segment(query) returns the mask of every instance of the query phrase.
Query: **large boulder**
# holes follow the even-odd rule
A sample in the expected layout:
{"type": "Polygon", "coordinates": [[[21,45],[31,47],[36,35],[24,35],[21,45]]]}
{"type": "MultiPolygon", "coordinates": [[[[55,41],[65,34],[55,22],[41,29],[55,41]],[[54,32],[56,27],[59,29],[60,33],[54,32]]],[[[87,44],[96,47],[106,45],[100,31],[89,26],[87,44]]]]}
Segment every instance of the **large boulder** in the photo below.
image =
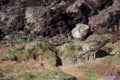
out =
{"type": "Polygon", "coordinates": [[[89,18],[89,24],[91,28],[91,31],[99,33],[105,33],[109,31],[111,29],[115,30],[116,27],[118,28],[119,26],[120,17],[119,19],[120,11],[120,6],[119,1],[117,4],[116,0],[113,5],[105,9],[98,13],[100,14],[96,15],[95,15],[89,18]],[[116,25],[118,26],[114,26],[115,25],[116,25]]]}
{"type": "Polygon", "coordinates": [[[39,7],[27,7],[25,14],[26,21],[25,25],[25,29],[26,33],[27,31],[33,34],[38,34],[41,30],[42,32],[41,28],[41,25],[44,25],[45,24],[45,20],[41,17],[47,12],[48,9],[45,7],[41,6],[39,7]]]}
{"type": "Polygon", "coordinates": [[[89,31],[89,26],[84,24],[78,24],[80,23],[76,24],[76,27],[71,31],[73,38],[82,39],[86,37],[89,31]]]}
{"type": "Polygon", "coordinates": [[[80,9],[85,15],[90,16],[91,16],[96,13],[97,10],[102,8],[104,5],[109,4],[112,0],[105,0],[101,2],[101,0],[76,0],[74,3],[67,7],[66,12],[70,13],[68,12],[73,13],[78,13],[80,9]],[[109,3],[107,2],[109,1],[109,3]]]}
{"type": "Polygon", "coordinates": [[[18,31],[23,29],[24,25],[24,21],[22,17],[22,15],[14,14],[10,14],[0,11],[0,17],[1,29],[1,33],[4,34],[9,34],[11,32],[16,31],[14,30],[18,31]]]}
{"type": "Polygon", "coordinates": [[[48,9],[46,7],[42,6],[38,7],[27,7],[26,11],[25,16],[27,23],[35,23],[41,20],[40,18],[46,13],[48,9]]]}

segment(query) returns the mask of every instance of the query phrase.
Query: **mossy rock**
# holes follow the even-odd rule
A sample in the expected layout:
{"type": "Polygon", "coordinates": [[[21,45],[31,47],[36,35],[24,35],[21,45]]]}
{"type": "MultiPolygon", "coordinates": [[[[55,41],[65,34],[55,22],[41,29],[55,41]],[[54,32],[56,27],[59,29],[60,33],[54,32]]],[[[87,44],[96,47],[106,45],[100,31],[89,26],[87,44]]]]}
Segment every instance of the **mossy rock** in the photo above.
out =
{"type": "Polygon", "coordinates": [[[59,55],[62,60],[63,64],[65,65],[70,64],[74,62],[74,59],[81,49],[82,49],[81,46],[77,46],[72,44],[66,44],[61,46],[60,45],[59,51],[59,55]],[[64,47],[63,48],[63,49],[60,48],[64,47]]]}
{"type": "Polygon", "coordinates": [[[51,46],[48,44],[44,42],[38,42],[34,47],[33,49],[29,51],[30,56],[31,56],[33,59],[35,55],[36,59],[40,60],[39,59],[39,57],[40,55],[43,60],[47,60],[50,64],[51,66],[55,66],[56,64],[56,58],[57,60],[55,49],[51,46]]]}
{"type": "Polygon", "coordinates": [[[5,54],[0,54],[0,60],[3,60],[8,58],[9,57],[5,54]]]}

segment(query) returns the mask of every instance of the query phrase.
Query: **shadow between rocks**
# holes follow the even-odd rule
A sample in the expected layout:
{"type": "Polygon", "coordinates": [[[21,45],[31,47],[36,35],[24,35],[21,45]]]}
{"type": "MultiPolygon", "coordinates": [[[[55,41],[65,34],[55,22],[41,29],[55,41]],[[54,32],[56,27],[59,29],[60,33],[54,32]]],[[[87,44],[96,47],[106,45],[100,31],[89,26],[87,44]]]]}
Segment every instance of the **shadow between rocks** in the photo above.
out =
{"type": "Polygon", "coordinates": [[[100,50],[96,52],[96,58],[101,58],[106,56],[109,55],[106,51],[102,50],[100,50]]]}

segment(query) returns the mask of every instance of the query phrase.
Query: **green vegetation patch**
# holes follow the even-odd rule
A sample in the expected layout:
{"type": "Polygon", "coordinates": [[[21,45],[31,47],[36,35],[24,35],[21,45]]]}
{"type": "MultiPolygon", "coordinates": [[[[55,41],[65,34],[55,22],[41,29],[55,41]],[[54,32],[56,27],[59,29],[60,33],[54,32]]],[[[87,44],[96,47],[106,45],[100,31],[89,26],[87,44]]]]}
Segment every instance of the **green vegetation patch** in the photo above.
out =
{"type": "Polygon", "coordinates": [[[13,48],[9,50],[9,57],[15,60],[22,61],[30,59],[30,56],[27,50],[20,50],[17,48],[13,48]]]}
{"type": "Polygon", "coordinates": [[[110,47],[104,46],[101,48],[101,50],[106,51],[109,49],[110,49],[110,47]]]}
{"type": "Polygon", "coordinates": [[[7,54],[0,54],[0,59],[4,59],[8,58],[7,54]]]}
{"type": "Polygon", "coordinates": [[[27,80],[66,80],[71,77],[70,75],[63,73],[64,72],[59,73],[55,71],[50,71],[52,72],[44,73],[34,74],[30,74],[30,73],[24,76],[24,79],[27,80]]]}
{"type": "Polygon", "coordinates": [[[103,36],[101,36],[101,40],[104,41],[108,40],[110,38],[103,36]]]}
{"type": "Polygon", "coordinates": [[[17,42],[22,42],[24,40],[28,40],[30,37],[30,35],[27,35],[19,33],[14,36],[13,37],[16,41],[17,42]]]}
{"type": "Polygon", "coordinates": [[[48,48],[48,47],[47,43],[43,42],[44,41],[41,41],[37,42],[37,45],[43,47],[44,48],[48,48]]]}
{"type": "Polygon", "coordinates": [[[8,76],[10,77],[0,77],[0,80],[17,80],[17,78],[12,76],[8,76]]]}

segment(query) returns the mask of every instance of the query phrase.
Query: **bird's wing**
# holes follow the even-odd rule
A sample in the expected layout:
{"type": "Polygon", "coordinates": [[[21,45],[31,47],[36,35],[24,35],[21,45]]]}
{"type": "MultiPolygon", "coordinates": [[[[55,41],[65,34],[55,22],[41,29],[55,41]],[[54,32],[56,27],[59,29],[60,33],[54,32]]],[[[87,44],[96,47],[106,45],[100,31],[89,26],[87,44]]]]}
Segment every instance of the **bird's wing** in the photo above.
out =
{"type": "Polygon", "coordinates": [[[99,47],[96,46],[98,46],[102,43],[99,41],[92,40],[94,41],[89,41],[85,43],[82,47],[83,51],[87,51],[86,52],[93,50],[95,50],[99,47]]]}
{"type": "Polygon", "coordinates": [[[104,42],[99,41],[94,45],[89,48],[91,49],[89,50],[94,51],[98,49],[99,49],[107,43],[108,42],[104,42]]]}

